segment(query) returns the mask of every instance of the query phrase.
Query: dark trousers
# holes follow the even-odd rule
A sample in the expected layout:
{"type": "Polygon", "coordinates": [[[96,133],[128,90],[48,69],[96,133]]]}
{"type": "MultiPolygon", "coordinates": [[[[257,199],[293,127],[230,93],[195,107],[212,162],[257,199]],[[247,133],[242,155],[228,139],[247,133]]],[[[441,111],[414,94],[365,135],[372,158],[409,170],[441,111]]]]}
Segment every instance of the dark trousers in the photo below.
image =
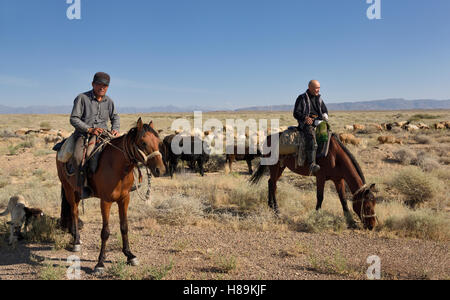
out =
{"type": "Polygon", "coordinates": [[[77,135],[75,139],[75,144],[73,156],[73,165],[75,169],[75,173],[77,185],[80,187],[82,187],[84,183],[84,177],[81,173],[83,168],[82,168],[81,164],[83,159],[84,150],[85,136],[83,135],[77,135]]]}
{"type": "Polygon", "coordinates": [[[317,150],[316,133],[316,129],[315,127],[310,125],[303,124],[299,126],[299,130],[303,132],[305,138],[305,142],[306,150],[309,151],[317,150]]]}
{"type": "Polygon", "coordinates": [[[307,162],[309,164],[315,162],[315,157],[318,146],[316,140],[316,129],[314,126],[305,124],[300,124],[298,127],[299,131],[303,132],[305,140],[305,146],[307,162]]]}

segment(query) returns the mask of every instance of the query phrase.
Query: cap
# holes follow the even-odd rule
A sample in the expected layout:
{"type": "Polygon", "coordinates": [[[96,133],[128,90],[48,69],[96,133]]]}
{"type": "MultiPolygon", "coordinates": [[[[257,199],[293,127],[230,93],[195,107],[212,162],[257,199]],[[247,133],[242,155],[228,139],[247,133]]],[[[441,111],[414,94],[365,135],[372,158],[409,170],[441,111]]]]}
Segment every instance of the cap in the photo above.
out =
{"type": "Polygon", "coordinates": [[[109,86],[110,82],[110,77],[107,73],[101,72],[99,72],[94,75],[93,83],[102,84],[108,86],[109,86]]]}

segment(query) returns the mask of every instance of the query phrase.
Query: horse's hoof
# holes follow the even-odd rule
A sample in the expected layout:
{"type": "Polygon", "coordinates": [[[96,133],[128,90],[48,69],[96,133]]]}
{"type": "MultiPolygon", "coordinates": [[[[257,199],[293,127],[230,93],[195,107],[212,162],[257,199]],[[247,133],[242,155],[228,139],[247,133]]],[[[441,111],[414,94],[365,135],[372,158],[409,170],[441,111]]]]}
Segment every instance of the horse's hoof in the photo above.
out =
{"type": "Polygon", "coordinates": [[[97,275],[101,275],[105,273],[105,267],[100,266],[96,266],[94,270],[94,274],[97,275]]]}
{"type": "Polygon", "coordinates": [[[139,262],[137,258],[133,258],[131,259],[126,263],[129,265],[134,266],[138,266],[139,264],[139,262]]]}
{"type": "Polygon", "coordinates": [[[76,252],[81,252],[81,245],[73,245],[72,252],[78,253],[76,252]]]}
{"type": "Polygon", "coordinates": [[[348,229],[358,229],[358,226],[356,222],[352,222],[348,224],[348,229]]]}

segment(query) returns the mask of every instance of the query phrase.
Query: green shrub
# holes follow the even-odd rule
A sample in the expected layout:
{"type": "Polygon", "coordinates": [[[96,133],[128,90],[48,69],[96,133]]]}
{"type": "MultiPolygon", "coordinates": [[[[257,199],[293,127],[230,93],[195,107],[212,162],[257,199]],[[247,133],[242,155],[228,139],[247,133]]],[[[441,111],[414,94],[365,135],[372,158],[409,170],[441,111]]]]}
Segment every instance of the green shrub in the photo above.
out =
{"type": "Polygon", "coordinates": [[[30,228],[26,235],[26,239],[30,242],[37,243],[50,243],[54,244],[54,248],[57,250],[66,248],[70,242],[70,235],[67,234],[60,229],[59,230],[59,225],[57,220],[48,216],[44,216],[34,220],[31,224],[30,228]]]}
{"type": "Polygon", "coordinates": [[[161,266],[157,267],[149,267],[145,268],[143,272],[139,274],[133,276],[132,279],[147,280],[161,280],[165,278],[173,268],[174,267],[174,263],[172,259],[171,259],[168,264],[165,264],[161,266]]]}
{"type": "Polygon", "coordinates": [[[316,232],[331,231],[340,232],[346,228],[346,223],[344,218],[333,214],[324,210],[314,211],[310,213],[304,222],[303,226],[304,231],[309,232],[318,233],[316,232]]]}
{"type": "Polygon", "coordinates": [[[450,221],[444,213],[440,213],[427,209],[421,209],[423,210],[413,211],[406,215],[398,217],[396,216],[391,216],[386,219],[383,225],[383,227],[398,233],[403,236],[424,239],[440,241],[450,241],[450,221]]]}
{"type": "Polygon", "coordinates": [[[237,263],[237,258],[234,256],[219,256],[216,262],[218,270],[219,271],[222,273],[229,273],[234,270],[236,270],[238,262],[237,263]]]}
{"type": "Polygon", "coordinates": [[[404,169],[397,173],[388,184],[389,185],[401,193],[406,197],[405,202],[408,205],[414,208],[418,205],[431,200],[441,191],[441,184],[439,180],[433,176],[425,173],[417,167],[412,167],[412,166],[404,169]]]}
{"type": "Polygon", "coordinates": [[[423,119],[437,119],[441,117],[437,115],[423,114],[416,114],[412,116],[411,116],[408,121],[411,122],[419,121],[423,119]]]}
{"type": "Polygon", "coordinates": [[[52,281],[57,280],[61,280],[65,278],[66,274],[67,271],[65,267],[57,265],[53,265],[46,263],[41,268],[38,275],[40,280],[50,280],[52,281]]]}
{"type": "Polygon", "coordinates": [[[46,129],[48,130],[52,128],[51,124],[48,122],[45,121],[40,123],[40,128],[42,129],[46,129]]]}
{"type": "Polygon", "coordinates": [[[415,141],[420,144],[432,144],[434,143],[434,139],[430,136],[425,135],[423,134],[419,134],[421,135],[416,135],[414,138],[415,141]]]}
{"type": "Polygon", "coordinates": [[[398,161],[400,164],[405,165],[409,165],[413,163],[417,160],[417,155],[414,151],[407,148],[403,149],[402,149],[393,153],[394,159],[398,161]]]}

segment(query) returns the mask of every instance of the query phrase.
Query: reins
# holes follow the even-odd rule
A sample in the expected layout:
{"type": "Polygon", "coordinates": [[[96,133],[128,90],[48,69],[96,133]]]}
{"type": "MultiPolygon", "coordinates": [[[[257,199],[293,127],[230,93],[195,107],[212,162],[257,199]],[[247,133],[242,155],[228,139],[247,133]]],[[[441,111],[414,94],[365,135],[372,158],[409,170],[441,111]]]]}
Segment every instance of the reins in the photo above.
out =
{"type": "MultiPolygon", "coordinates": [[[[157,156],[162,156],[162,154],[157,150],[147,155],[133,142],[134,150],[134,154],[129,147],[127,141],[127,133],[123,138],[123,149],[120,148],[111,143],[111,139],[105,139],[100,136],[97,137],[106,144],[111,146],[122,153],[127,160],[131,162],[134,166],[134,171],[137,170],[138,176],[134,176],[135,180],[135,190],[139,198],[145,202],[148,202],[150,196],[151,188],[151,173],[149,169],[146,164],[149,160],[157,156]],[[138,179],[142,178],[142,175],[138,165],[139,162],[143,164],[146,168],[148,189],[144,197],[140,190],[141,185],[138,179]],[[135,156],[136,151],[140,155],[140,159],[135,156]]],[[[107,132],[110,138],[114,137],[108,132],[107,132]]]]}
{"type": "Polygon", "coordinates": [[[125,135],[123,141],[123,146],[124,150],[116,146],[110,142],[110,140],[102,138],[103,137],[99,136],[97,137],[105,143],[111,146],[124,154],[125,158],[134,164],[137,165],[138,161],[139,162],[145,165],[146,165],[147,161],[157,156],[161,156],[162,158],[162,154],[157,150],[153,152],[148,155],[144,154],[146,153],[140,149],[139,148],[136,144],[133,144],[133,145],[135,149],[140,155],[142,160],[138,159],[130,150],[127,143],[127,135],[125,135]]]}

